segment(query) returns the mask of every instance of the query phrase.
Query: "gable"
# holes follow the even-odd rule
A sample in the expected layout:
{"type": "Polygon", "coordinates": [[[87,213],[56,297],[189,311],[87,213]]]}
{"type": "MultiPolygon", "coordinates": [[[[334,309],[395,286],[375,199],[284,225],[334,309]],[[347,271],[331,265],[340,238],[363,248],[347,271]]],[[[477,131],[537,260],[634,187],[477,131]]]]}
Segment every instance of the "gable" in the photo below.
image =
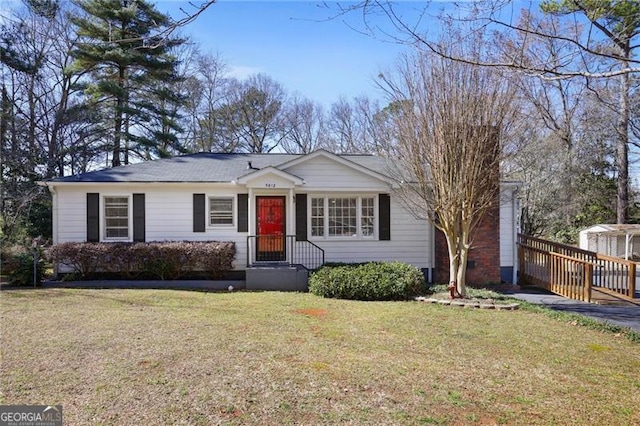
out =
{"type": "Polygon", "coordinates": [[[237,182],[246,185],[247,188],[259,188],[270,189],[287,188],[285,189],[293,188],[297,185],[301,185],[303,181],[297,177],[275,170],[273,171],[267,171],[264,173],[257,173],[245,176],[237,180],[237,182]]]}
{"type": "Polygon", "coordinates": [[[289,166],[285,164],[282,170],[293,175],[298,176],[304,179],[306,189],[311,190],[315,189],[324,190],[364,190],[387,191],[391,185],[385,181],[383,176],[373,171],[369,172],[363,167],[354,164],[353,166],[347,161],[337,161],[329,156],[325,155],[318,155],[301,162],[296,162],[289,166]]]}

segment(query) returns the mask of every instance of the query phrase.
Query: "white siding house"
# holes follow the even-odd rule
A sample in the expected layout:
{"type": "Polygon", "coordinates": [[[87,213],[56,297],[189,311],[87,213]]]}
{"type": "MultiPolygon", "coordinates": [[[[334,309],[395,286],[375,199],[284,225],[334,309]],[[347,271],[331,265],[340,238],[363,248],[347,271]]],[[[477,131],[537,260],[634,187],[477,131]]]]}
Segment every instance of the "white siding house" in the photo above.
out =
{"type": "MultiPolygon", "coordinates": [[[[324,250],[324,262],[358,262],[376,260],[397,260],[411,264],[427,272],[434,268],[434,231],[432,226],[404,209],[395,193],[397,186],[385,171],[388,165],[383,158],[366,155],[337,155],[322,150],[306,155],[272,154],[220,154],[202,153],[129,165],[45,181],[53,196],[53,243],[89,241],[234,241],[238,252],[233,267],[241,271],[258,263],[281,262],[295,264],[308,262],[301,253],[302,245],[316,246],[324,250]]],[[[500,265],[504,275],[512,274],[514,269],[515,220],[516,202],[513,187],[506,187],[500,212],[500,228],[495,238],[500,238],[500,265]]]]}

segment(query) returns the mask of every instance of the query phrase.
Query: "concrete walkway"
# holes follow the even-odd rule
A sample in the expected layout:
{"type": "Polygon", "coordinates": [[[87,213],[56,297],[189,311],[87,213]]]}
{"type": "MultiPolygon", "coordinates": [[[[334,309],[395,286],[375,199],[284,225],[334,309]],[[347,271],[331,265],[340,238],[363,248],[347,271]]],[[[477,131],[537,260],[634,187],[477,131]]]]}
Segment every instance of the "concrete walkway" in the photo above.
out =
{"type": "Polygon", "coordinates": [[[582,302],[565,298],[543,290],[531,289],[525,289],[516,287],[514,290],[508,290],[500,291],[505,295],[534,304],[538,304],[555,310],[579,314],[604,322],[630,328],[640,332],[640,306],[634,305],[630,303],[623,305],[598,304],[582,302]]]}

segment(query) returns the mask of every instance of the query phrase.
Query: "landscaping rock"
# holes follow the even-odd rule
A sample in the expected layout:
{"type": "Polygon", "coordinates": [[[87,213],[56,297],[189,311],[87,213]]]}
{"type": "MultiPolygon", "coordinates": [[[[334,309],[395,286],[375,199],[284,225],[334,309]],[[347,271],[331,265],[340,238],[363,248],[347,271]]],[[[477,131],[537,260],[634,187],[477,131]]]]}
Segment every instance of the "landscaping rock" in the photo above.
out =
{"type": "Polygon", "coordinates": [[[480,309],[495,309],[496,307],[496,305],[492,303],[480,303],[479,306],[480,309]]]}

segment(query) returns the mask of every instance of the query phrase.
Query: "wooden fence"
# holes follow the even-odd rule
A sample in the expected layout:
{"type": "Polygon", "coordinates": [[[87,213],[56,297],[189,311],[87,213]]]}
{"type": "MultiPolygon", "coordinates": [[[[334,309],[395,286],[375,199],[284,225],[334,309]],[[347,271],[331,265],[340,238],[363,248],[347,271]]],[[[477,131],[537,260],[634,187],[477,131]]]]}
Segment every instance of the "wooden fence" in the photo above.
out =
{"type": "Polygon", "coordinates": [[[634,300],[636,285],[636,262],[584,250],[575,247],[520,234],[518,238],[519,274],[519,282],[524,285],[532,285],[544,288],[555,293],[570,298],[590,302],[593,289],[614,297],[630,300],[634,300]]]}

